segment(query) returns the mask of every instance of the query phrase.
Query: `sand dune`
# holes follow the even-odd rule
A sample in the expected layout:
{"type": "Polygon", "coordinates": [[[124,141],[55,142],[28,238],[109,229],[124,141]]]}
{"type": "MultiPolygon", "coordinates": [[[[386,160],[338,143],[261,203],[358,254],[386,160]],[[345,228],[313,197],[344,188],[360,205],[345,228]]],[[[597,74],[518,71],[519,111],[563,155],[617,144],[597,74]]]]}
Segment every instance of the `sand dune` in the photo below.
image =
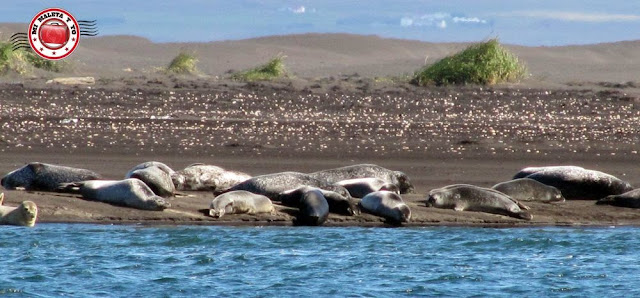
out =
{"type": "MultiPolygon", "coordinates": [[[[363,76],[393,76],[412,73],[426,63],[432,63],[464,48],[469,44],[461,43],[436,43],[348,34],[313,34],[274,36],[250,39],[201,43],[154,43],[144,38],[132,36],[103,36],[82,39],[79,47],[69,60],[73,61],[74,73],[81,75],[108,76],[134,75],[142,73],[151,73],[159,67],[165,66],[181,50],[195,52],[199,59],[198,68],[206,75],[223,76],[228,70],[239,70],[257,65],[278,54],[287,55],[286,64],[295,75],[302,78],[314,78],[357,73],[363,76]],[[132,69],[131,73],[123,70],[132,69]]],[[[640,80],[640,40],[577,46],[529,47],[508,45],[529,67],[533,81],[547,83],[559,83],[589,81],[623,82],[640,80]]],[[[5,24],[0,24],[0,38],[5,39],[13,33],[25,30],[26,24],[5,24]]]]}

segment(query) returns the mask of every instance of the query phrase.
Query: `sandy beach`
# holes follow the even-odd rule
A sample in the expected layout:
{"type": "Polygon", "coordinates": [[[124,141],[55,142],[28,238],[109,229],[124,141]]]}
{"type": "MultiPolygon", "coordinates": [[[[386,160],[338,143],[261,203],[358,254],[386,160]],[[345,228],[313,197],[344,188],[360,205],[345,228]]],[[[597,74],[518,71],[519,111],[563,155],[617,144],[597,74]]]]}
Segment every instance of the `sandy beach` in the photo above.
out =
{"type": "MultiPolygon", "coordinates": [[[[360,163],[373,163],[408,173],[417,193],[403,196],[413,211],[413,219],[407,226],[446,225],[507,226],[573,225],[640,225],[640,212],[634,209],[595,205],[595,201],[568,201],[563,204],[528,203],[535,218],[531,221],[475,212],[460,212],[425,207],[424,201],[429,190],[450,184],[465,183],[488,187],[511,178],[519,169],[529,166],[569,164],[606,172],[639,186],[638,125],[640,118],[640,60],[637,41],[570,47],[510,47],[529,67],[531,76],[522,83],[494,86],[418,87],[390,79],[413,71],[432,59],[437,59],[463,48],[465,44],[438,44],[342,34],[311,34],[198,44],[154,44],[139,37],[115,36],[85,39],[71,60],[73,69],[59,74],[48,73],[25,77],[10,75],[0,78],[0,174],[4,174],[27,163],[37,161],[91,169],[111,179],[121,179],[130,168],[143,161],[162,161],[177,171],[194,162],[208,163],[257,175],[285,171],[307,172],[360,163]],[[239,70],[258,64],[281,52],[293,77],[273,82],[244,83],[227,80],[228,70],[239,70]],[[181,49],[195,50],[199,58],[200,76],[173,76],[157,72],[181,49]],[[49,78],[68,76],[95,76],[96,84],[88,86],[65,86],[45,83],[49,78]]],[[[214,196],[208,192],[183,192],[171,200],[172,208],[161,212],[142,211],[86,201],[69,194],[4,190],[8,206],[30,199],[40,207],[39,222],[74,222],[111,224],[290,225],[296,210],[278,205],[276,214],[263,216],[229,215],[217,220],[203,214],[214,196]]],[[[331,215],[325,226],[386,226],[381,218],[365,214],[353,217],[331,215]]],[[[1,24],[4,33],[17,24],[1,24]]]]}

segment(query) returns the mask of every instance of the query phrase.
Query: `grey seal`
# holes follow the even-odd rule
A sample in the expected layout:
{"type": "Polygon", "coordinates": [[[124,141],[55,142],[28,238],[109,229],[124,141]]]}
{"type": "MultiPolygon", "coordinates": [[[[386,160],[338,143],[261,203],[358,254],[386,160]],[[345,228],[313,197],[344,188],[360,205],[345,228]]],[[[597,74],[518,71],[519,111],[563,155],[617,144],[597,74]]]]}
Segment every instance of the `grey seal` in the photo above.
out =
{"type": "Polygon", "coordinates": [[[37,162],[32,162],[7,174],[1,179],[0,184],[6,189],[12,190],[21,187],[27,190],[54,191],[60,183],[67,183],[88,180],[102,179],[102,176],[90,170],[76,168],[37,162]]]}
{"type": "Polygon", "coordinates": [[[634,208],[640,208],[640,189],[636,189],[631,191],[616,195],[610,195],[597,201],[596,204],[599,205],[609,205],[621,207],[634,208]]]}
{"type": "Polygon", "coordinates": [[[177,190],[208,191],[224,190],[244,181],[251,178],[251,175],[242,172],[225,170],[225,169],[217,166],[198,163],[187,166],[185,169],[177,171],[172,177],[173,182],[177,190]]]}
{"type": "Polygon", "coordinates": [[[138,165],[133,168],[126,174],[125,179],[131,178],[135,178],[139,179],[149,186],[156,195],[167,198],[173,196],[175,193],[175,187],[171,178],[175,173],[172,169],[163,163],[153,161],[151,162],[146,162],[138,165]]]}
{"type": "MultiPolygon", "coordinates": [[[[533,179],[544,184],[559,188],[566,200],[597,200],[607,196],[621,194],[633,190],[633,188],[629,183],[609,174],[594,170],[585,169],[580,167],[572,166],[556,166],[545,168],[539,168],[534,172],[525,177],[533,179]]],[[[524,168],[521,172],[526,172],[524,168]]],[[[519,172],[516,176],[520,176],[519,172]]]]}
{"type": "Polygon", "coordinates": [[[349,196],[348,191],[341,186],[332,184],[325,181],[314,178],[306,174],[295,172],[281,172],[283,173],[278,173],[256,176],[249,179],[223,191],[221,193],[237,190],[244,190],[255,193],[264,195],[273,200],[277,201],[280,193],[289,190],[298,188],[302,186],[310,186],[322,189],[336,192],[344,196],[349,196]]]}
{"type": "Polygon", "coordinates": [[[306,192],[313,190],[319,190],[325,198],[329,206],[329,212],[337,214],[350,216],[354,215],[358,215],[360,211],[356,203],[353,199],[341,195],[335,192],[307,186],[303,186],[296,189],[286,191],[279,194],[279,200],[283,205],[293,207],[298,207],[300,201],[306,192]]]}
{"type": "Polygon", "coordinates": [[[19,206],[15,207],[7,206],[3,205],[4,201],[4,193],[0,193],[0,224],[5,225],[13,225],[31,227],[35,225],[37,218],[38,213],[38,209],[35,203],[31,201],[23,201],[19,206]]]}
{"type": "Polygon", "coordinates": [[[541,167],[527,167],[522,169],[512,177],[514,179],[524,178],[534,173],[539,172],[545,170],[579,170],[584,169],[584,168],[577,166],[543,166],[541,167]]]}
{"type": "Polygon", "coordinates": [[[273,212],[274,208],[271,200],[265,196],[241,190],[239,191],[234,191],[222,194],[213,199],[212,203],[210,205],[210,209],[209,213],[211,217],[219,218],[226,214],[250,214],[269,213],[273,212]]]}
{"type": "Polygon", "coordinates": [[[505,194],[518,201],[536,201],[548,203],[552,203],[556,202],[560,203],[565,201],[565,199],[560,191],[556,188],[552,186],[546,185],[530,178],[519,178],[516,179],[496,184],[491,188],[505,194]]]}
{"type": "Polygon", "coordinates": [[[411,221],[411,211],[410,209],[398,194],[390,191],[378,191],[365,195],[360,202],[362,210],[375,215],[383,217],[392,222],[398,223],[411,221]]]}
{"type": "Polygon", "coordinates": [[[400,193],[399,187],[394,184],[386,182],[384,180],[376,178],[358,178],[354,179],[343,180],[335,183],[344,187],[345,187],[352,197],[357,198],[361,198],[365,196],[370,193],[378,191],[385,190],[400,193]]]}
{"type": "Polygon", "coordinates": [[[453,209],[457,211],[470,211],[483,212],[508,216],[527,220],[531,220],[533,217],[530,212],[526,211],[529,208],[510,197],[496,190],[465,184],[457,184],[431,190],[427,202],[427,206],[446,209],[453,209]]]}
{"type": "Polygon", "coordinates": [[[336,183],[344,180],[360,178],[377,178],[389,183],[397,185],[400,189],[400,193],[408,193],[413,192],[414,188],[406,174],[402,172],[390,170],[374,164],[359,164],[337,168],[324,170],[308,174],[312,177],[332,183],[336,183]]]}
{"type": "Polygon", "coordinates": [[[79,182],[63,184],[59,185],[59,189],[63,191],[72,191],[80,193],[84,199],[92,201],[97,201],[119,206],[129,207],[143,210],[160,211],[172,206],[166,199],[155,194],[145,183],[138,179],[134,178],[121,180],[91,180],[79,182]]]}
{"type": "Polygon", "coordinates": [[[320,189],[314,188],[310,188],[303,192],[297,201],[296,207],[299,209],[294,225],[318,226],[323,224],[328,218],[330,208],[327,200],[320,189]]]}

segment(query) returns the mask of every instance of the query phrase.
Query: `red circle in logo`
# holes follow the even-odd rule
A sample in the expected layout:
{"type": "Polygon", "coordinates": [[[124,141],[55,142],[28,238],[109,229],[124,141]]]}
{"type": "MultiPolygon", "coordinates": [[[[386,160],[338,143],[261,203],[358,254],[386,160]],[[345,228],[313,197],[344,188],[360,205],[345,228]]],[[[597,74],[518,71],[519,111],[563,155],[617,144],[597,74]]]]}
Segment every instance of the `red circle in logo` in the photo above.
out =
{"type": "Polygon", "coordinates": [[[30,23],[28,34],[31,47],[38,55],[46,59],[53,60],[63,59],[72,53],[78,45],[80,34],[80,29],[76,20],[71,14],[64,10],[59,8],[49,8],[37,13],[30,23]]]}

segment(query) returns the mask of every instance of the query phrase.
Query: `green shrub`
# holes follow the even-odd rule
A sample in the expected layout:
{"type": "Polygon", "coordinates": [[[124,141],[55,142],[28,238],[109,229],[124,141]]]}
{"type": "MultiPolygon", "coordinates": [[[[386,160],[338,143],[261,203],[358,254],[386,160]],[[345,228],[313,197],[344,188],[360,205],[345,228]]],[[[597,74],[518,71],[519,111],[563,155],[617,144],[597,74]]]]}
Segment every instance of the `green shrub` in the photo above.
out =
{"type": "Polygon", "coordinates": [[[196,65],[198,61],[195,55],[183,52],[180,52],[170,63],[166,70],[168,73],[183,74],[193,74],[197,73],[196,65]]]}
{"type": "Polygon", "coordinates": [[[49,71],[56,72],[62,71],[65,65],[63,62],[45,59],[39,56],[31,50],[27,50],[23,49],[13,50],[11,43],[0,43],[0,74],[4,74],[10,71],[12,71],[22,75],[27,73],[34,68],[37,68],[49,71]]]}
{"type": "Polygon", "coordinates": [[[441,85],[454,84],[487,84],[489,85],[504,82],[514,82],[524,78],[527,70],[525,65],[521,63],[515,55],[500,45],[496,38],[486,42],[475,44],[470,46],[461,52],[443,59],[418,71],[412,81],[413,83],[421,86],[431,84],[441,85]]]}
{"type": "Polygon", "coordinates": [[[265,64],[251,69],[235,73],[231,75],[231,79],[242,81],[251,81],[272,80],[286,76],[287,72],[285,66],[283,62],[285,56],[279,55],[270,60],[265,64]]]}

